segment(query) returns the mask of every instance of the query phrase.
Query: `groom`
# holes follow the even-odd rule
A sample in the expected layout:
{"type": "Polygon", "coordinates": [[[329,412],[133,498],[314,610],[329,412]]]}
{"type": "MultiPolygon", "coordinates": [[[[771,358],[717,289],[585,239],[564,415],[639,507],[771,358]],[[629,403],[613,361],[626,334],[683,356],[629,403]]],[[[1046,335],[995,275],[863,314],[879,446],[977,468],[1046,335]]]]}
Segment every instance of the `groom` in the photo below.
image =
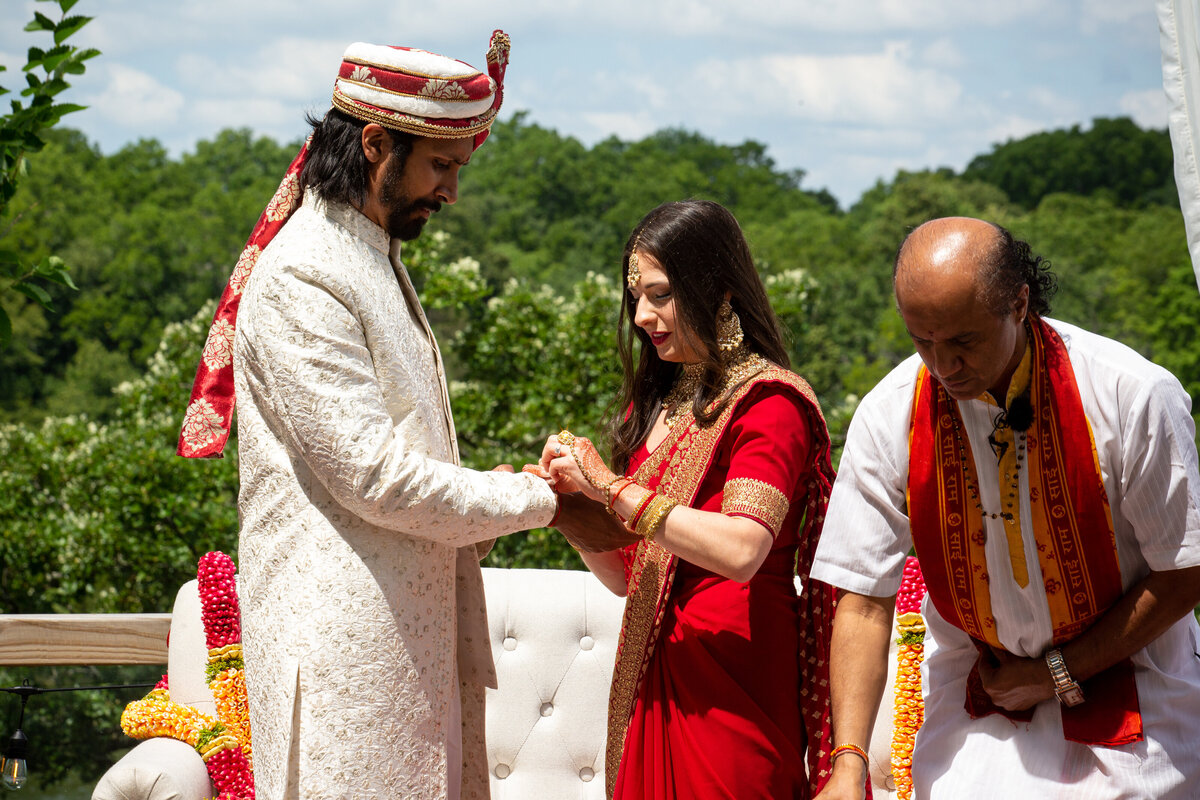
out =
{"type": "Polygon", "coordinates": [[[557,511],[554,493],[537,477],[460,468],[441,355],[400,256],[400,241],[416,238],[431,215],[457,199],[459,172],[485,138],[500,106],[510,40],[496,31],[487,54],[488,75],[453,59],[418,50],[355,43],[347,49],[333,90],[333,108],[319,121],[249,241],[217,311],[181,437],[181,455],[218,455],[228,433],[235,385],[239,402],[240,564],[243,638],[259,800],[302,797],[488,798],[484,735],[484,687],[495,685],[478,561],[495,536],[549,524],[557,511]]]}

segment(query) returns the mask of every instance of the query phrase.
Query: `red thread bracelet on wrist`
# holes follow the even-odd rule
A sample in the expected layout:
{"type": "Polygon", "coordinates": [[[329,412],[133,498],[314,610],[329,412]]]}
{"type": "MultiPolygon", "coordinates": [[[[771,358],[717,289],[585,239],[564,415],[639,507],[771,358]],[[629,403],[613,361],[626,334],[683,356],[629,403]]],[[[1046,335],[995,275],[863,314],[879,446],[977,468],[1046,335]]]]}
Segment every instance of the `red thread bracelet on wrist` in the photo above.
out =
{"type": "Polygon", "coordinates": [[[609,504],[609,510],[624,524],[625,520],[616,512],[615,507],[616,503],[623,492],[636,482],[631,479],[627,479],[625,484],[613,495],[609,504]]]}
{"type": "Polygon", "coordinates": [[[851,752],[859,756],[869,768],[870,764],[867,752],[861,747],[855,744],[849,743],[845,743],[834,747],[830,754],[831,762],[844,753],[851,752]]]}

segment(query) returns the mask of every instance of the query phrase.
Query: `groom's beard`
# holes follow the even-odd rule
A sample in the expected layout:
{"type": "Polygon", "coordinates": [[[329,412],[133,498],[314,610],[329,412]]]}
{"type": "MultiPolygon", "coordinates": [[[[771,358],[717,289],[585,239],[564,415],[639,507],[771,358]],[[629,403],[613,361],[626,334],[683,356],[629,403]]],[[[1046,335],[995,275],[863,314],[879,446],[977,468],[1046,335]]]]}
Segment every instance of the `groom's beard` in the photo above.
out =
{"type": "Polygon", "coordinates": [[[386,230],[390,237],[406,241],[413,240],[419,236],[427,220],[423,215],[417,214],[420,209],[429,209],[431,213],[436,213],[441,208],[441,203],[433,199],[426,198],[413,200],[401,189],[404,161],[393,158],[386,171],[380,192],[380,202],[388,210],[386,230]]]}

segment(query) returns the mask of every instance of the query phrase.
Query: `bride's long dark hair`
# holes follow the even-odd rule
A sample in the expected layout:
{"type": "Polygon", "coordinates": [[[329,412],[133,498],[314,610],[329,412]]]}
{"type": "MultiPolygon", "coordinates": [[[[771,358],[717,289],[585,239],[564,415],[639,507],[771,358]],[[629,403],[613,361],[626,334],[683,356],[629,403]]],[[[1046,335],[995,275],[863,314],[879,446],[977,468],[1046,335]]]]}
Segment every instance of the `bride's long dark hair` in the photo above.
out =
{"type": "Polygon", "coordinates": [[[626,469],[632,455],[650,433],[664,399],[681,372],[680,364],[661,360],[647,334],[633,323],[637,302],[626,289],[630,255],[636,242],[639,253],[652,256],[666,273],[674,301],[677,330],[703,358],[704,375],[691,403],[694,416],[703,425],[716,420],[729,398],[705,414],[722,384],[722,367],[717,339],[717,312],[726,296],[740,319],[746,348],[781,366],[790,366],[780,326],[771,306],[740,227],[731,213],[717,202],[690,200],[660,205],[647,214],[633,230],[625,246],[622,263],[622,287],[624,298],[619,319],[618,348],[624,375],[621,391],[609,411],[608,429],[614,466],[619,473],[626,469]],[[638,344],[635,365],[635,339],[638,344]]]}

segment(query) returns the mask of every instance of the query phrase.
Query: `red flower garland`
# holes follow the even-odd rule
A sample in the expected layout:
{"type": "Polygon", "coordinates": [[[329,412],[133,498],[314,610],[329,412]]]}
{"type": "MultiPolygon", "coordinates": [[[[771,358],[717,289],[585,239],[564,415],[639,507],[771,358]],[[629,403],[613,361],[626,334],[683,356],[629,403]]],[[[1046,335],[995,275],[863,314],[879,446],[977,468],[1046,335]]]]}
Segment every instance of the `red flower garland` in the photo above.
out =
{"type": "Polygon", "coordinates": [[[128,736],[141,739],[164,735],[193,745],[204,760],[219,800],[254,800],[251,742],[241,649],[240,609],[236,589],[236,570],[229,556],[220,552],[210,552],[201,558],[198,567],[198,582],[206,640],[209,653],[206,675],[217,709],[217,719],[170,700],[168,677],[164,676],[146,698],[129,704],[122,715],[121,725],[128,736]]]}

